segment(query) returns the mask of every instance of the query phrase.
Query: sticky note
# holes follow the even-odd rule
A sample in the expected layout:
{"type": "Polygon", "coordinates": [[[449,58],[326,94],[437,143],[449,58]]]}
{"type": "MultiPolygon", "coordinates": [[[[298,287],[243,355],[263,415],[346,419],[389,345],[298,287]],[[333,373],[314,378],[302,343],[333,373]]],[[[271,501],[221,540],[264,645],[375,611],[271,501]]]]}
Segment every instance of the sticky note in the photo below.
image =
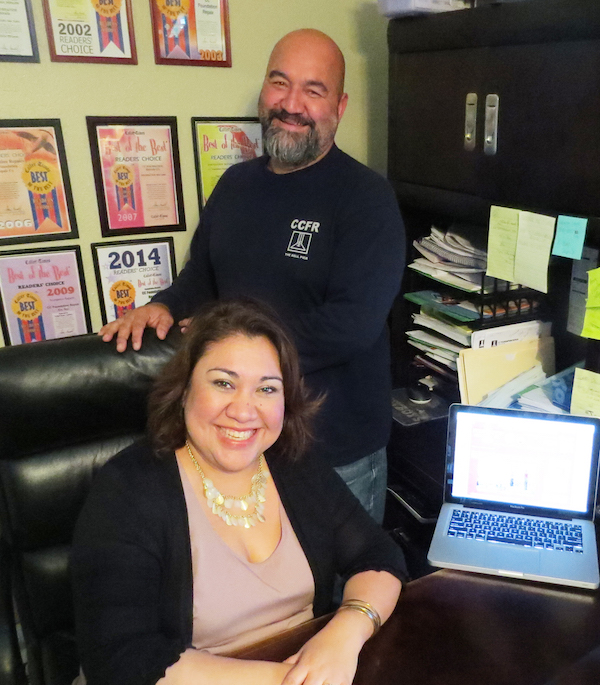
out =
{"type": "Polygon", "coordinates": [[[552,254],[578,260],[582,259],[582,254],[587,227],[588,220],[584,218],[560,215],[557,222],[556,233],[552,250],[552,254]]]}
{"type": "Polygon", "coordinates": [[[588,288],[587,293],[586,308],[600,307],[600,267],[587,272],[588,280],[588,288]]]}
{"type": "Polygon", "coordinates": [[[514,281],[514,272],[515,256],[519,226],[519,211],[511,208],[491,206],[487,251],[487,275],[493,277],[508,281],[514,281]]]}
{"type": "Polygon", "coordinates": [[[570,411],[571,414],[600,417],[600,374],[581,368],[576,368],[575,372],[570,411]]]}
{"type": "Polygon", "coordinates": [[[547,282],[548,265],[556,221],[554,217],[523,211],[519,211],[518,234],[515,258],[514,281],[547,294],[548,289],[547,282]]]}

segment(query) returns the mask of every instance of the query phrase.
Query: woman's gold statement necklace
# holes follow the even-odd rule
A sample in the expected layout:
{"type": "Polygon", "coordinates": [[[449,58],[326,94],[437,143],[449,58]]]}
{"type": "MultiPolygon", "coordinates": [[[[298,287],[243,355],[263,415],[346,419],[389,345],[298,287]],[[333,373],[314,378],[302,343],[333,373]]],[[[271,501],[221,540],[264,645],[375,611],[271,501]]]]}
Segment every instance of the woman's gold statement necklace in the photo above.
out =
{"type": "Polygon", "coordinates": [[[248,528],[265,521],[264,515],[265,491],[267,476],[263,471],[264,455],[260,454],[257,473],[252,476],[252,485],[249,493],[241,497],[228,496],[220,493],[211,480],[206,477],[192,451],[187,440],[185,444],[192,461],[202,480],[205,495],[209,507],[213,513],[223,519],[227,525],[236,525],[241,527],[248,528]],[[255,510],[251,513],[233,513],[235,509],[247,512],[252,505],[255,510]]]}

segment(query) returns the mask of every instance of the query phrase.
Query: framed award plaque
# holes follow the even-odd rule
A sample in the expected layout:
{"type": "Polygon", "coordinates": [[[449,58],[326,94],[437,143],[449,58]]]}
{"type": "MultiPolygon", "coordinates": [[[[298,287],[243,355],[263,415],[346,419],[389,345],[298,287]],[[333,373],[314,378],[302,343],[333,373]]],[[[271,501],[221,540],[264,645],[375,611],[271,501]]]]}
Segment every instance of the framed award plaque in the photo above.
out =
{"type": "Polygon", "coordinates": [[[126,64],[137,64],[137,59],[133,27],[131,0],[43,0],[44,13],[49,45],[51,60],[58,62],[80,62],[126,64]]]}
{"type": "Polygon", "coordinates": [[[150,0],[155,58],[156,64],[167,64],[216,67],[232,67],[231,55],[228,0],[150,0]]]}
{"type": "Polygon", "coordinates": [[[78,236],[60,121],[55,119],[41,120],[0,120],[0,244],[8,244],[74,238],[78,236]]]}
{"type": "Polygon", "coordinates": [[[177,133],[176,117],[87,117],[88,133],[90,142],[102,232],[103,237],[120,235],[160,232],[185,231],[185,221],[177,133]]]}
{"type": "Polygon", "coordinates": [[[22,251],[11,251],[0,253],[0,318],[6,346],[85,334],[91,331],[91,326],[79,245],[66,247],[51,247],[22,251]]]}

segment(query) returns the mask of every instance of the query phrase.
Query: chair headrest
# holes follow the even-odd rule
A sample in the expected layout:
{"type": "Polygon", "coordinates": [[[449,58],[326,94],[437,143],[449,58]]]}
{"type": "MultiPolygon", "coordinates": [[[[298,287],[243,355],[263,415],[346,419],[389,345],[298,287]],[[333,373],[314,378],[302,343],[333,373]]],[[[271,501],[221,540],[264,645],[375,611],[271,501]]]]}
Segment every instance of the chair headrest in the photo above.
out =
{"type": "Polygon", "coordinates": [[[146,330],[140,352],[133,351],[130,346],[123,354],[116,351],[115,342],[104,343],[98,335],[87,335],[0,348],[0,459],[19,457],[68,444],[73,444],[100,436],[143,430],[146,419],[146,396],[152,382],[162,367],[173,354],[182,336],[178,329],[173,329],[164,341],[159,340],[153,330],[146,330]]]}

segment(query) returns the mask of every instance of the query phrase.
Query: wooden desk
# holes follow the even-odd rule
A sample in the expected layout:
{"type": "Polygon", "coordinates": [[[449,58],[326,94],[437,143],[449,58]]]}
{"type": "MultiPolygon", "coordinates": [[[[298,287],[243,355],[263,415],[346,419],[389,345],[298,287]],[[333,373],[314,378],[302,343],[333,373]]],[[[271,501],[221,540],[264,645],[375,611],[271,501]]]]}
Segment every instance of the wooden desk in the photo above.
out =
{"type": "MultiPolygon", "coordinates": [[[[354,685],[598,685],[600,681],[600,595],[593,592],[565,589],[552,586],[444,570],[422,578],[405,586],[395,612],[376,637],[366,644],[361,654],[354,685]]],[[[324,618],[303,626],[267,644],[248,649],[240,657],[280,660],[290,655],[324,623],[324,618]]]]}

